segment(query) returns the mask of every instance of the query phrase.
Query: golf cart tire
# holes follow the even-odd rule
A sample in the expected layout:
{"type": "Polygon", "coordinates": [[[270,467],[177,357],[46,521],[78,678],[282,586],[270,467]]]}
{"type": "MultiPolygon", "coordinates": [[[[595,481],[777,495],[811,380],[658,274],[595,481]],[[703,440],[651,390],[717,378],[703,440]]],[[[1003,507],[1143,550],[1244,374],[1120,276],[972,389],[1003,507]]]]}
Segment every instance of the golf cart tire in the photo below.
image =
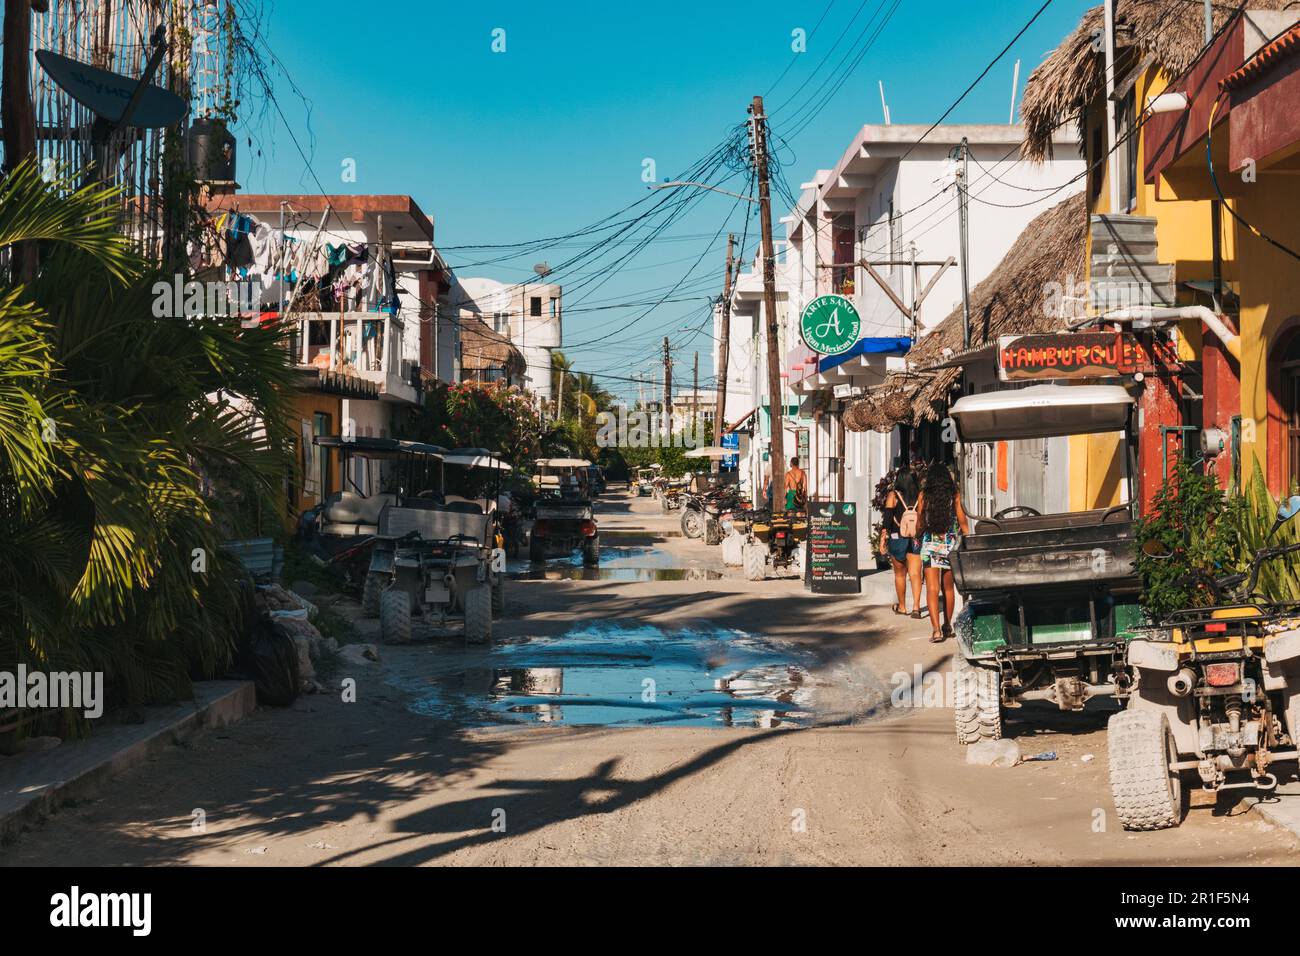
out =
{"type": "Polygon", "coordinates": [[[492,628],[492,598],[490,585],[479,584],[466,591],[464,602],[465,615],[464,632],[466,641],[473,643],[486,643],[491,640],[492,628]]]}
{"type": "Polygon", "coordinates": [[[953,657],[954,685],[954,710],[957,739],[960,744],[969,745],[983,741],[1002,739],[1002,723],[1000,679],[999,671],[970,661],[959,651],[953,657]]]}
{"type": "Polygon", "coordinates": [[[382,593],[379,604],[379,612],[381,636],[385,643],[394,644],[403,644],[410,643],[412,636],[411,605],[410,596],[407,591],[396,587],[391,587],[382,593]]]}
{"type": "Polygon", "coordinates": [[[689,539],[701,538],[704,532],[703,525],[703,516],[700,511],[690,508],[685,508],[682,513],[680,521],[681,529],[684,536],[689,539]]]}
{"type": "Polygon", "coordinates": [[[1110,785],[1117,816],[1125,829],[1142,831],[1178,827],[1181,817],[1182,789],[1177,772],[1169,770],[1169,763],[1176,754],[1172,752],[1173,738],[1166,715],[1159,710],[1141,708],[1127,710],[1111,715],[1108,724],[1108,746],[1110,785]]]}
{"type": "Polygon", "coordinates": [[[498,579],[496,583],[491,586],[491,608],[493,617],[497,618],[505,615],[505,584],[504,579],[498,579]]]}
{"type": "Polygon", "coordinates": [[[746,580],[755,581],[765,580],[768,555],[766,546],[757,542],[748,542],[742,546],[742,566],[746,580]]]}
{"type": "Polygon", "coordinates": [[[714,546],[720,544],[723,536],[721,523],[716,519],[710,517],[705,519],[703,538],[705,545],[714,546]]]}
{"type": "Polygon", "coordinates": [[[364,580],[361,604],[362,616],[366,618],[374,618],[378,616],[380,611],[380,600],[386,584],[386,576],[377,572],[368,572],[364,580]]]}
{"type": "Polygon", "coordinates": [[[546,555],[545,541],[530,535],[529,552],[529,558],[531,562],[544,562],[546,555]]]}
{"type": "Polygon", "coordinates": [[[583,564],[590,567],[599,565],[600,556],[600,549],[598,537],[593,537],[584,541],[582,550],[583,554],[583,564]]]}

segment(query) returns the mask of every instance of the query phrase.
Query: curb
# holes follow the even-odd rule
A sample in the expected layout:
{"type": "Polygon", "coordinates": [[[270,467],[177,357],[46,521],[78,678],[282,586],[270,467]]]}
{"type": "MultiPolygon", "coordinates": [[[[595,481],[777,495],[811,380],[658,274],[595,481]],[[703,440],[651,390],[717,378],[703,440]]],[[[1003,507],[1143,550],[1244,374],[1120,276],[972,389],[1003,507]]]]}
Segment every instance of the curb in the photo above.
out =
{"type": "Polygon", "coordinates": [[[11,773],[0,763],[0,782],[0,845],[12,840],[28,825],[36,823],[69,801],[89,798],[115,777],[171,745],[182,742],[202,730],[221,727],[245,718],[257,707],[254,684],[249,681],[215,681],[195,684],[195,701],[179,707],[179,713],[160,714],[141,725],[112,727],[103,737],[92,736],[46,753],[30,755],[31,762],[11,773]]]}

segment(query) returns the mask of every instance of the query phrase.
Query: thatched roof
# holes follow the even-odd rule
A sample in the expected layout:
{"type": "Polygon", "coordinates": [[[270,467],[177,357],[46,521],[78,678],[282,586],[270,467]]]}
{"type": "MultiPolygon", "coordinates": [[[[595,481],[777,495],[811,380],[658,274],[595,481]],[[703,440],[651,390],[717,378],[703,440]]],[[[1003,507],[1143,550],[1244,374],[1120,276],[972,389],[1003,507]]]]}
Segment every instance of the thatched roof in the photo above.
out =
{"type": "Polygon", "coordinates": [[[526,368],[525,360],[519,350],[515,348],[507,337],[495,331],[481,319],[471,314],[462,312],[459,320],[462,351],[462,372],[469,378],[475,373],[494,368],[504,369],[506,375],[513,377],[523,376],[526,368]]]}
{"type": "MultiPolygon", "coordinates": [[[[999,335],[1053,332],[1064,327],[1059,296],[1053,299],[1050,289],[1077,290],[1085,283],[1085,252],[1088,221],[1083,193],[1077,193],[1045,211],[1030,222],[995,269],[970,291],[972,353],[996,344],[999,335]]],[[[909,372],[888,376],[880,392],[902,391],[912,398],[912,421],[936,420],[961,376],[960,360],[964,345],[962,310],[959,305],[908,353],[909,372]]]]}
{"type": "MultiPolygon", "coordinates": [[[[1052,157],[1052,133],[1061,125],[1079,116],[1080,110],[1105,90],[1103,54],[1094,50],[1094,37],[1103,35],[1103,8],[1099,6],[1087,10],[1078,26],[1028,78],[1019,110],[1027,132],[1022,154],[1036,162],[1052,157]]],[[[1204,6],[1196,0],[1116,0],[1117,83],[1122,83],[1126,74],[1149,60],[1171,78],[1183,73],[1198,56],[1204,46],[1204,6]]],[[[1217,32],[1243,4],[1218,1],[1213,4],[1214,27],[1217,32]]],[[[1248,0],[1250,9],[1280,10],[1294,0],[1248,0]]]]}

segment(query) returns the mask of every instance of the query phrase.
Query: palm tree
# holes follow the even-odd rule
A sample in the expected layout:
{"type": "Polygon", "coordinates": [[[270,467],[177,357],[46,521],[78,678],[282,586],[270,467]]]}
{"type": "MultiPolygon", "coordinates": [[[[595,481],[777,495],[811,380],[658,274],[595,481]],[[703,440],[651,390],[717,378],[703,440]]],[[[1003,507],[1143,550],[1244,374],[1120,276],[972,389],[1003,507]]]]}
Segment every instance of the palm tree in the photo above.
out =
{"type": "Polygon", "coordinates": [[[117,231],[117,191],[96,186],[76,189],[70,180],[44,181],[32,163],[24,163],[0,183],[0,248],[40,241],[43,255],[37,278],[28,285],[0,282],[0,521],[0,671],[20,663],[42,670],[102,670],[111,701],[140,702],[184,696],[192,676],[216,674],[229,660],[240,618],[239,569],[219,546],[237,515],[229,499],[210,493],[213,475],[226,476],[270,502],[283,501],[280,484],[292,464],[287,435],[287,396],[293,379],[281,328],[240,329],[237,320],[207,317],[155,318],[153,284],[171,279],[155,273],[117,231]]]}

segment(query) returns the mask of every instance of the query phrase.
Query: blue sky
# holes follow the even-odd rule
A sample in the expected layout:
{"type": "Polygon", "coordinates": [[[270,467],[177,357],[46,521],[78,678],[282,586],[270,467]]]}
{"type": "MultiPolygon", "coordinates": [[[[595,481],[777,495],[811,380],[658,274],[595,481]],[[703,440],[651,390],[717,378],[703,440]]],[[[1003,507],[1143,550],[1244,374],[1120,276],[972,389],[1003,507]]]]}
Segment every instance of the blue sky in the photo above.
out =
{"type": "MultiPolygon", "coordinates": [[[[864,30],[873,33],[893,0],[724,4],[494,3],[475,6],[402,0],[374,6],[339,0],[268,0],[266,38],[311,107],[295,96],[284,77],[271,70],[279,103],[312,161],[312,177],[274,110],[241,141],[239,180],[248,192],[316,192],[359,193],[410,193],[433,220],[439,247],[500,244],[565,234],[609,215],[646,195],[642,161],[653,158],[659,181],[670,179],[708,152],[745,116],[751,96],[764,93],[774,132],[789,136],[799,127],[804,101],[834,87],[824,81],[864,30]],[[810,33],[806,53],[791,53],[792,30],[810,33]],[[340,181],[343,160],[356,160],[356,183],[340,181]],[[505,53],[492,52],[493,30],[505,30],[505,53]]],[[[565,343],[601,342],[566,350],[576,369],[600,372],[610,390],[634,396],[637,386],[619,379],[659,368],[654,363],[664,334],[673,341],[677,382],[688,382],[694,350],[701,351],[701,379],[710,374],[708,328],[692,334],[707,314],[706,296],[720,291],[727,230],[743,233],[745,204],[704,193],[678,222],[611,276],[612,250],[553,279],[566,285],[565,343]],[[663,306],[616,309],[618,302],[653,303],[680,280],[683,286],[663,306]]],[[[781,154],[791,189],[837,159],[861,124],[882,121],[877,80],[884,80],[893,123],[932,123],[1040,7],[1042,0],[974,4],[947,0],[901,0],[867,54],[781,154]]],[[[1089,3],[1056,0],[950,117],[949,122],[1007,122],[1014,62],[1021,58],[1021,82],[1075,24],[1089,3]]],[[[510,252],[447,248],[446,256],[460,273],[520,282],[540,259],[555,265],[583,250],[590,240],[572,240],[504,262],[474,265],[510,252]]],[[[744,177],[737,174],[727,188],[745,191],[744,177]]],[[[750,223],[751,254],[757,225],[750,223]]],[[[786,211],[777,199],[774,218],[786,211]]]]}

